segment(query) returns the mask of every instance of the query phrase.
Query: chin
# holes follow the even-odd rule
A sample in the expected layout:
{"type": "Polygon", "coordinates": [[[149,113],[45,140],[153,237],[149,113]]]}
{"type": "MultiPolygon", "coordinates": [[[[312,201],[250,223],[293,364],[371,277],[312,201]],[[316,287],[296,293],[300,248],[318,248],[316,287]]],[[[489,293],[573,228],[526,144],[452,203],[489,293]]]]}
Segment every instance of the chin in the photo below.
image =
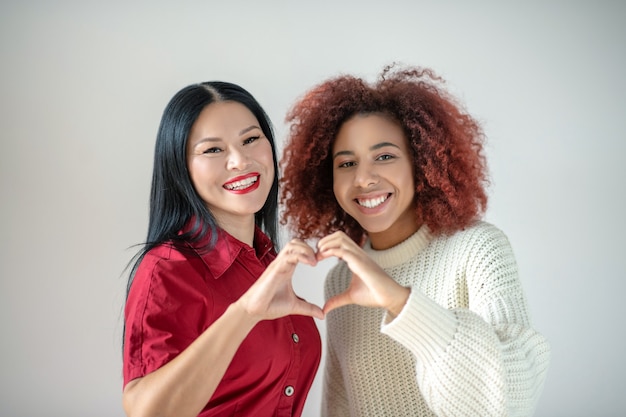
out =
{"type": "Polygon", "coordinates": [[[386,225],[369,225],[365,222],[363,223],[359,222],[359,225],[369,234],[376,234],[383,233],[389,230],[390,226],[386,225]]]}

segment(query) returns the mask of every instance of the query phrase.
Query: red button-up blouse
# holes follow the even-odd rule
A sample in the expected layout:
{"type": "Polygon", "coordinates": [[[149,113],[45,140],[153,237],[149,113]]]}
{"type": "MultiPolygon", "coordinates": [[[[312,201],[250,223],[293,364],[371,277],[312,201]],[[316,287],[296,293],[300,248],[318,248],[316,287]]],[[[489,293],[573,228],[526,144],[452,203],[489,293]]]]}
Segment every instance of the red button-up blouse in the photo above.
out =
{"type": "MultiPolygon", "coordinates": [[[[123,373],[124,385],[159,368],[174,358],[192,342],[252,285],[276,256],[272,243],[267,236],[256,229],[253,249],[223,231],[212,251],[200,255],[183,253],[168,245],[161,245],[147,253],[137,269],[125,308],[125,335],[123,373]]],[[[300,416],[320,361],[322,343],[313,318],[295,315],[273,320],[260,321],[252,330],[240,346],[216,391],[199,416],[300,416]]]]}

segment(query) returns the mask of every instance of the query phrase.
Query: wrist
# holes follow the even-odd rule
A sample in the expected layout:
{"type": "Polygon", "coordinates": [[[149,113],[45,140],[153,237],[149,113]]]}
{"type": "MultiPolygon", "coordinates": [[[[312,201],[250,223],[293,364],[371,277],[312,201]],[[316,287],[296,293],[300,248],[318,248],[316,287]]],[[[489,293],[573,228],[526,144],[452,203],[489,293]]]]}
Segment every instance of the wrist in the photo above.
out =
{"type": "Polygon", "coordinates": [[[262,319],[256,315],[252,314],[249,310],[240,299],[231,304],[226,310],[225,314],[232,317],[235,322],[242,326],[248,327],[250,329],[254,327],[262,319]]]}
{"type": "Polygon", "coordinates": [[[407,302],[411,292],[410,288],[404,287],[400,287],[398,292],[394,296],[392,302],[386,308],[389,314],[393,316],[393,318],[397,317],[403,309],[407,302]]]}

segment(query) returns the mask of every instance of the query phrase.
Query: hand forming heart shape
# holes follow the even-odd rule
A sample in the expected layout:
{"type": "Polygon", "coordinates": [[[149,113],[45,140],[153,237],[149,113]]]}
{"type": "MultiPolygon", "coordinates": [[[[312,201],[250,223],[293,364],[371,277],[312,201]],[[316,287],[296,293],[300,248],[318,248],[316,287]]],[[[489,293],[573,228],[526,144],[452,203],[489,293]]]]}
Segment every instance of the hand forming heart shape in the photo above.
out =
{"type": "Polygon", "coordinates": [[[305,315],[323,319],[327,313],[334,309],[350,304],[355,304],[368,307],[383,307],[395,316],[400,312],[409,296],[410,289],[401,286],[368,256],[365,251],[343,232],[339,231],[323,238],[317,244],[317,253],[302,240],[294,239],[285,246],[256,282],[240,299],[250,315],[262,320],[276,318],[291,314],[305,315]],[[353,273],[349,287],[343,293],[335,295],[326,302],[323,309],[298,297],[293,290],[292,276],[298,263],[315,266],[317,262],[333,257],[344,261],[353,273]]]}

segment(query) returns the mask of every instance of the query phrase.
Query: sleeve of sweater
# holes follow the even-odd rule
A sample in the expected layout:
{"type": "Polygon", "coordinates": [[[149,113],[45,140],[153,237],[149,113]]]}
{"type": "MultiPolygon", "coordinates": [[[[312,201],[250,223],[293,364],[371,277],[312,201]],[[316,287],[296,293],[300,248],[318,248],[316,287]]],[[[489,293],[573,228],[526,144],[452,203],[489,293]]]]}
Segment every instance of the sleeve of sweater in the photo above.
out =
{"type": "Polygon", "coordinates": [[[479,415],[484,416],[532,416],[542,390],[549,362],[550,350],[546,339],[531,327],[527,306],[519,279],[515,260],[506,236],[494,227],[469,244],[465,275],[469,308],[448,309],[433,301],[418,290],[413,289],[405,307],[395,319],[385,316],[381,330],[411,351],[416,357],[416,378],[421,391],[430,408],[438,415],[453,416],[479,415]]]}

